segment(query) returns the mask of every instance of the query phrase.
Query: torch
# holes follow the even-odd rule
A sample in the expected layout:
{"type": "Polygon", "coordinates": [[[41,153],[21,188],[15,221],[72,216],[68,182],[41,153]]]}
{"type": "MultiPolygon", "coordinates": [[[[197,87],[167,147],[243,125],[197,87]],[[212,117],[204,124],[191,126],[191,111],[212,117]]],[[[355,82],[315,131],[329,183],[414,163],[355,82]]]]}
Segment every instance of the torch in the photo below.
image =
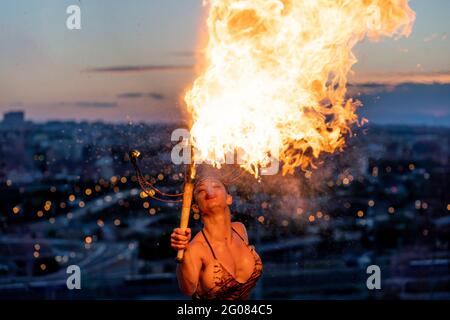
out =
{"type": "MultiPolygon", "coordinates": [[[[185,177],[185,181],[183,193],[182,209],[181,213],[180,222],[180,229],[184,232],[188,226],[190,212],[193,193],[194,186],[195,170],[195,165],[193,161],[192,161],[187,168],[185,177]]],[[[183,261],[184,251],[185,250],[179,249],[175,260],[179,263],[183,261]]]]}

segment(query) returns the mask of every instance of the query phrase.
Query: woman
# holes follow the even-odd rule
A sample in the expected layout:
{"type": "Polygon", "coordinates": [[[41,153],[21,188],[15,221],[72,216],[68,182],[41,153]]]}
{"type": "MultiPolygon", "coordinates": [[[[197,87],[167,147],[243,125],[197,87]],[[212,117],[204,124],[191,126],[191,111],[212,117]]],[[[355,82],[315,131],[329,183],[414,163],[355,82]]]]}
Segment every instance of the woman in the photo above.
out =
{"type": "Polygon", "coordinates": [[[204,227],[191,241],[191,229],[187,228],[184,234],[179,227],[174,230],[171,236],[171,245],[174,250],[184,249],[184,261],[177,266],[177,277],[181,291],[195,299],[218,299],[223,300],[248,299],[252,290],[262,273],[262,263],[253,246],[248,245],[248,238],[245,226],[238,222],[231,222],[231,213],[229,207],[232,203],[232,197],[228,193],[224,184],[215,177],[208,176],[198,180],[194,188],[194,203],[191,210],[200,214],[204,227]]]}

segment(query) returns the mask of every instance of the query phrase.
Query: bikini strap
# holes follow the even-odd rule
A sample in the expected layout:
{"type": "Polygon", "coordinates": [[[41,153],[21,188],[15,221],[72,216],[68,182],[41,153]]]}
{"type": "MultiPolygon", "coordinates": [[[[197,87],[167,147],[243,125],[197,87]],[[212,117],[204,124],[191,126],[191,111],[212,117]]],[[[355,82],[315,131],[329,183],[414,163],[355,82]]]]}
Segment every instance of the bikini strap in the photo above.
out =
{"type": "Polygon", "coordinates": [[[214,258],[215,259],[217,260],[216,256],[209,241],[208,240],[203,230],[203,228],[201,231],[203,236],[207,243],[211,251],[214,258]]]}
{"type": "MultiPolygon", "coordinates": [[[[212,247],[203,230],[202,228],[201,232],[209,247],[211,251],[214,258],[215,259],[217,260],[217,258],[212,247]]],[[[247,244],[242,236],[232,227],[232,229],[241,239],[245,244],[247,244]]]]}
{"type": "Polygon", "coordinates": [[[242,240],[245,244],[247,244],[242,236],[232,227],[232,229],[242,240]]]}

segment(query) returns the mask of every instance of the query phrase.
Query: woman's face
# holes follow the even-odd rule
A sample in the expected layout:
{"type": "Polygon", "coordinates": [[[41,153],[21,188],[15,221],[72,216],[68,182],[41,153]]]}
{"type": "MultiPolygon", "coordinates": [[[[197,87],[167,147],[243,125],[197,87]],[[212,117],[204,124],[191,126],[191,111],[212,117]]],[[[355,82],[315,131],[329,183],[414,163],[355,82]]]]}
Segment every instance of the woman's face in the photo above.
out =
{"type": "Polygon", "coordinates": [[[195,187],[194,194],[194,198],[198,207],[199,211],[205,214],[211,213],[216,209],[220,208],[225,209],[232,203],[232,198],[227,192],[225,187],[221,181],[217,179],[213,178],[207,178],[198,183],[199,184],[195,187]]]}

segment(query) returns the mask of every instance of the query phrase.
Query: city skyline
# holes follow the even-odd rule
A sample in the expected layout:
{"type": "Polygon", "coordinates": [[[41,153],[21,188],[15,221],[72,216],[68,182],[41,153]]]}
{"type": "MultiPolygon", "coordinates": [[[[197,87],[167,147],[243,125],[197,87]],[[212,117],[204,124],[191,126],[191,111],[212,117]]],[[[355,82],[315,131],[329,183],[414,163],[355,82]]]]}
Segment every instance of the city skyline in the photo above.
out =
{"type": "MultiPolygon", "coordinates": [[[[199,49],[199,40],[206,13],[201,0],[139,1],[126,2],[101,0],[90,2],[48,0],[44,3],[37,1],[22,2],[5,1],[0,12],[0,70],[0,113],[23,109],[29,119],[35,121],[58,120],[80,120],[116,122],[140,121],[157,122],[179,122],[187,118],[181,101],[184,92],[195,78],[196,53],[199,49]],[[82,29],[73,31],[66,29],[66,7],[72,4],[80,5],[82,15],[82,29]]],[[[364,41],[356,46],[355,52],[359,61],[354,67],[355,75],[350,78],[365,105],[358,113],[375,123],[450,125],[450,109],[448,102],[450,91],[450,66],[448,58],[450,51],[448,32],[450,25],[445,16],[450,8],[450,2],[443,0],[409,2],[417,16],[412,35],[408,39],[386,39],[376,43],[364,41]]]]}
{"type": "MultiPolygon", "coordinates": [[[[8,124],[0,123],[0,187],[2,194],[0,224],[0,299],[185,299],[177,287],[174,258],[175,252],[169,246],[169,234],[178,225],[181,205],[155,199],[147,188],[141,189],[135,171],[126,156],[131,147],[139,150],[142,156],[138,162],[144,179],[166,193],[178,193],[183,183],[184,167],[170,162],[171,146],[167,142],[175,126],[145,124],[141,125],[61,122],[26,125],[21,113],[8,115],[8,124]],[[82,290],[66,290],[66,267],[77,264],[82,272],[82,290]]],[[[243,174],[229,186],[234,201],[231,207],[234,218],[247,225],[248,235],[265,264],[264,279],[255,292],[254,299],[312,299],[316,300],[407,299],[448,299],[450,295],[448,238],[450,201],[448,197],[450,128],[375,127],[370,130],[359,129],[346,151],[324,158],[318,169],[284,176],[266,176],[258,183],[250,174],[243,174]],[[383,272],[382,291],[366,290],[367,266],[377,264],[383,272]]],[[[200,215],[193,214],[189,225],[195,233],[201,228],[200,215]]]]}

